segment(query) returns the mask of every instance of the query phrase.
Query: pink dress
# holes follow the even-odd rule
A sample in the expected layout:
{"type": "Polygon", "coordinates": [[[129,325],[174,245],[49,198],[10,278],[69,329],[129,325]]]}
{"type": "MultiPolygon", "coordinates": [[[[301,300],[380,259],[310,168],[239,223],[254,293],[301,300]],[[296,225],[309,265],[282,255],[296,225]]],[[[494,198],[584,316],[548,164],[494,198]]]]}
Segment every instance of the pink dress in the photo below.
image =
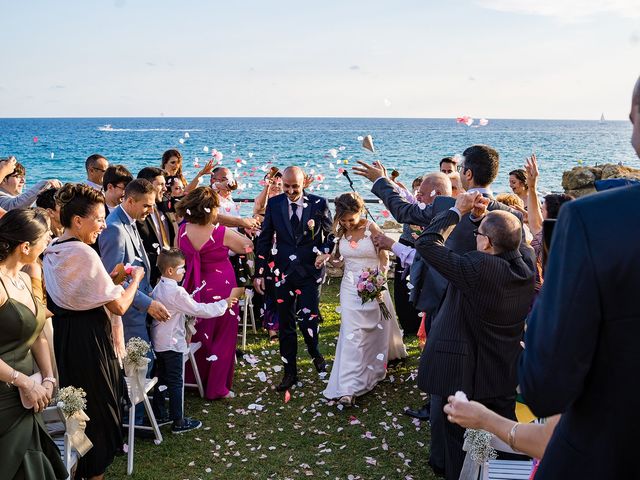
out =
{"type": "MultiPolygon", "coordinates": [[[[197,332],[192,338],[192,342],[202,342],[202,346],[195,355],[206,398],[211,400],[221,398],[227,395],[232,387],[238,327],[238,306],[233,306],[233,313],[227,311],[224,316],[206,319],[198,318],[196,326],[197,332]]],[[[186,224],[179,227],[179,238],[178,245],[186,257],[186,271],[183,286],[190,293],[199,288],[206,282],[203,288],[193,296],[196,301],[208,303],[227,298],[233,288],[237,286],[234,271],[228,257],[229,249],[223,244],[225,227],[219,226],[213,230],[210,239],[206,241],[199,251],[195,249],[185,232],[186,224]]],[[[195,383],[190,368],[187,368],[186,383],[195,383]]]]}

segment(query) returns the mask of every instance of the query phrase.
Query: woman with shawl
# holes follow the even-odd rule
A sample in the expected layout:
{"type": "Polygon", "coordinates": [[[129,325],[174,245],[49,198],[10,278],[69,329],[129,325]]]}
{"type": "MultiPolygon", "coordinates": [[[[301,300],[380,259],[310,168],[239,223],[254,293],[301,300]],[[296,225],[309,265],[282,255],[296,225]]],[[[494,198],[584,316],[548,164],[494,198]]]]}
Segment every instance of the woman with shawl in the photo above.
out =
{"type": "Polygon", "coordinates": [[[78,463],[76,476],[80,478],[102,479],[107,467],[112,463],[114,456],[122,447],[121,416],[120,412],[121,380],[118,359],[124,357],[124,340],[121,316],[129,308],[145,271],[140,267],[132,267],[131,280],[126,288],[115,284],[96,253],[90,246],[105,227],[105,211],[103,195],[90,187],[79,184],[65,184],[55,196],[61,207],[60,218],[65,232],[45,250],[43,265],[49,308],[54,314],[54,342],[61,387],[72,385],[84,389],[86,393],[88,422],[86,434],[94,446],[78,463]]]}

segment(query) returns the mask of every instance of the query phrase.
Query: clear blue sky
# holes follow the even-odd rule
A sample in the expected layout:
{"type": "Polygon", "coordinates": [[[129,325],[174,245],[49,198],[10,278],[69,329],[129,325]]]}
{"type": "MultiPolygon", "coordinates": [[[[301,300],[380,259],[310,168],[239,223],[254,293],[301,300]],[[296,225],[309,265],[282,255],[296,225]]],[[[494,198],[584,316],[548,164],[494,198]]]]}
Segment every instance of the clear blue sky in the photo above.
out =
{"type": "Polygon", "coordinates": [[[640,71],[640,8],[637,0],[464,0],[276,1],[112,0],[100,1],[0,0],[0,68],[0,116],[309,116],[457,117],[466,114],[479,118],[599,118],[601,111],[610,119],[626,119],[632,86],[640,71]]]}

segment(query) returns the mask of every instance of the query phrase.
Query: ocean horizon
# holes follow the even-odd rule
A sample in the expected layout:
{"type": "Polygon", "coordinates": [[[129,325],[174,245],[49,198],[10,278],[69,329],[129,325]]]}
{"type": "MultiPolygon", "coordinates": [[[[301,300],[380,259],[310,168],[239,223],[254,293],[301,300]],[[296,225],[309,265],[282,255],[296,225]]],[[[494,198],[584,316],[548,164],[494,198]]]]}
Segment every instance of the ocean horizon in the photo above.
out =
{"type": "MultiPolygon", "coordinates": [[[[485,126],[459,124],[455,119],[325,117],[106,117],[0,118],[0,156],[14,155],[27,168],[27,187],[42,179],[57,178],[63,181],[81,181],[85,178],[84,161],[92,153],[101,153],[112,163],[123,163],[135,175],[144,166],[160,166],[161,153],[170,148],[177,148],[184,155],[184,173],[190,180],[210,156],[213,148],[223,153],[222,163],[237,173],[242,188],[237,197],[254,198],[261,189],[259,182],[270,164],[280,167],[296,164],[323,181],[314,183],[314,192],[331,198],[349,189],[346,180],[339,172],[340,168],[349,169],[358,160],[368,161],[381,160],[387,168],[400,171],[400,180],[408,185],[417,176],[437,170],[440,158],[459,154],[470,145],[481,143],[497,148],[501,158],[500,172],[494,184],[495,193],[508,191],[508,172],[524,165],[525,158],[535,152],[538,157],[541,172],[539,188],[542,192],[561,191],[562,172],[575,166],[611,163],[640,167],[640,163],[630,144],[631,125],[628,121],[493,119],[485,126]],[[373,136],[376,152],[372,154],[363,149],[358,138],[369,134],[373,136]]],[[[352,174],[356,188],[365,198],[372,198],[370,183],[352,174]]]]}

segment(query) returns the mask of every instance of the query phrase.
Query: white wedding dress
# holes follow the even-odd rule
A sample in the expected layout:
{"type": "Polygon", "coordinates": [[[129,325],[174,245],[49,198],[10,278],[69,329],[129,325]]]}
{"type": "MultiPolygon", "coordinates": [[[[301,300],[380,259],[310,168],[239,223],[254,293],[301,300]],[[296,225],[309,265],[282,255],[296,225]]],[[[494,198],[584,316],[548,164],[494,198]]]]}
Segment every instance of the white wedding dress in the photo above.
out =
{"type": "Polygon", "coordinates": [[[344,262],[344,271],[340,291],[341,324],[334,361],[327,387],[322,394],[329,399],[335,399],[345,396],[360,396],[372,390],[386,375],[386,365],[388,361],[406,357],[407,353],[402,338],[402,332],[399,327],[391,297],[388,290],[383,292],[383,298],[392,318],[388,320],[383,318],[377,301],[370,301],[363,304],[357,293],[356,286],[360,273],[366,268],[374,268],[379,266],[379,258],[371,238],[368,223],[365,235],[358,243],[342,238],[339,244],[339,250],[344,262]]]}

